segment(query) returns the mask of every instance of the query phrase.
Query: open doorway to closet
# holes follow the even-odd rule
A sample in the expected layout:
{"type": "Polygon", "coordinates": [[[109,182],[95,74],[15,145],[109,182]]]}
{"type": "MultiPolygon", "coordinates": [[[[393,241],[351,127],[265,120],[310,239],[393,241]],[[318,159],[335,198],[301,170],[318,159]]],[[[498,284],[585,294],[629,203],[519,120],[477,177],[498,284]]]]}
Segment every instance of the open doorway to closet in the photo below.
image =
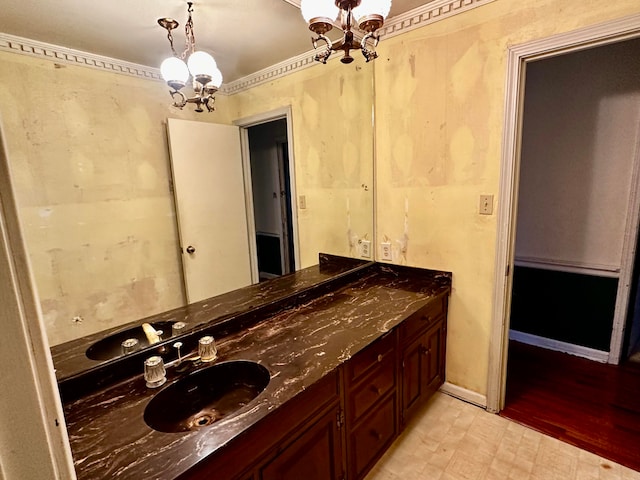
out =
{"type": "Polygon", "coordinates": [[[640,133],[640,39],[632,39],[527,62],[522,117],[514,255],[505,404],[502,415],[640,471],[637,447],[640,443],[640,365],[629,364],[637,340],[640,317],[637,295],[637,261],[638,193],[637,177],[640,133]]]}
{"type": "Polygon", "coordinates": [[[259,276],[260,281],[265,280],[295,271],[295,260],[293,238],[292,201],[287,132],[287,120],[282,118],[247,128],[249,148],[251,179],[259,276]]]}

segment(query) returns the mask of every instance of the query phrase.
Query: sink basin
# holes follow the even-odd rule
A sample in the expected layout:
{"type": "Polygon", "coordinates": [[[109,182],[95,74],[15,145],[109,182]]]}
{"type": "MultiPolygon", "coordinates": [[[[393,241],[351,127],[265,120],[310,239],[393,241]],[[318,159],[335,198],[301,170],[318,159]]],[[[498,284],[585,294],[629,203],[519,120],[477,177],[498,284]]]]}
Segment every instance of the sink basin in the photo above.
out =
{"type": "Polygon", "coordinates": [[[232,361],[214,365],[194,372],[165,388],[153,397],[144,411],[144,421],[155,430],[168,433],[190,431],[207,427],[224,418],[230,416],[257,397],[266,387],[270,380],[269,370],[257,363],[248,361],[232,361]]]}
{"type": "MultiPolygon", "coordinates": [[[[137,326],[108,336],[92,344],[86,351],[86,355],[89,359],[96,360],[110,360],[118,357],[122,355],[122,342],[130,338],[138,339],[140,348],[149,347],[149,343],[142,327],[143,326],[137,326]]],[[[161,322],[155,322],[151,324],[155,330],[162,330],[164,334],[163,338],[168,338],[171,334],[171,328],[175,321],[163,321],[161,322]]]]}

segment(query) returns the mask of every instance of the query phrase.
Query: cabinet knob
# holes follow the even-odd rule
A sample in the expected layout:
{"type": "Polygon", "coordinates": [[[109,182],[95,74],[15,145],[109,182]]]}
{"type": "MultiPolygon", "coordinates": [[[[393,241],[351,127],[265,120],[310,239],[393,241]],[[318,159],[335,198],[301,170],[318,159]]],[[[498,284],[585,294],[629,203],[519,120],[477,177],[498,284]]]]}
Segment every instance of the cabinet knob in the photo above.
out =
{"type": "Polygon", "coordinates": [[[421,319],[426,322],[429,322],[431,320],[431,316],[429,315],[422,315],[421,319]]]}
{"type": "Polygon", "coordinates": [[[380,363],[382,362],[383,356],[382,354],[378,354],[377,358],[377,362],[380,363]]]}
{"type": "Polygon", "coordinates": [[[377,439],[377,440],[381,440],[382,438],[382,434],[381,434],[375,430],[371,430],[370,432],[371,436],[377,439]]]}
{"type": "Polygon", "coordinates": [[[370,388],[372,392],[379,396],[381,393],[380,389],[377,386],[373,385],[370,388]]]}

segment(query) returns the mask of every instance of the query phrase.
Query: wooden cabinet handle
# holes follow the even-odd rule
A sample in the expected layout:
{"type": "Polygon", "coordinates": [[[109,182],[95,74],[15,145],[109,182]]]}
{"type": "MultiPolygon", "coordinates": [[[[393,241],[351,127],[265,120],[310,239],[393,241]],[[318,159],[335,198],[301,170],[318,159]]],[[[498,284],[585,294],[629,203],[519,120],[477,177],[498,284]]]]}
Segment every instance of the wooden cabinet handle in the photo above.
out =
{"type": "Polygon", "coordinates": [[[421,320],[422,318],[422,320],[427,322],[431,320],[431,316],[429,315],[422,315],[421,320]]]}
{"type": "Polygon", "coordinates": [[[376,386],[372,384],[370,388],[372,392],[379,396],[381,394],[381,390],[376,386]]]}
{"type": "Polygon", "coordinates": [[[371,436],[372,436],[378,440],[381,440],[382,438],[382,434],[379,433],[375,430],[371,430],[370,432],[371,436]]]}

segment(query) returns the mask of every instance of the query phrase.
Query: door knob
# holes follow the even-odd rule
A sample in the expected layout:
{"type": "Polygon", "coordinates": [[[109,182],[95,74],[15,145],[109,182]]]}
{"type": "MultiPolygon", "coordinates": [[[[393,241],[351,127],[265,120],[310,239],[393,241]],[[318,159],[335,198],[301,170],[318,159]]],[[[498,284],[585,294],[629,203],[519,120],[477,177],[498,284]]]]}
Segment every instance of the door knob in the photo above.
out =
{"type": "Polygon", "coordinates": [[[196,251],[194,247],[190,245],[186,248],[186,252],[189,254],[192,254],[196,252],[194,251],[196,251]]]}

